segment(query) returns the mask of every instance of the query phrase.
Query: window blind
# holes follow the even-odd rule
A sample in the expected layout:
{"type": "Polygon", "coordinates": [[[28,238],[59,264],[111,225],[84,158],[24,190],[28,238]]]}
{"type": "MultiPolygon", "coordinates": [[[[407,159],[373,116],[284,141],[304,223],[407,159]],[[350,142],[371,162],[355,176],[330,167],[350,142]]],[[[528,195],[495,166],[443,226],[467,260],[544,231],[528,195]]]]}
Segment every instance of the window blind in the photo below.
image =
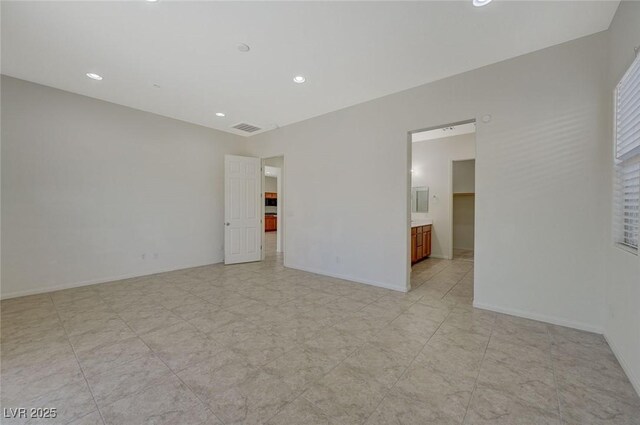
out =
{"type": "Polygon", "coordinates": [[[616,87],[615,96],[615,180],[614,203],[614,233],[616,242],[637,251],[638,247],[640,220],[640,57],[637,57],[616,87]]]}

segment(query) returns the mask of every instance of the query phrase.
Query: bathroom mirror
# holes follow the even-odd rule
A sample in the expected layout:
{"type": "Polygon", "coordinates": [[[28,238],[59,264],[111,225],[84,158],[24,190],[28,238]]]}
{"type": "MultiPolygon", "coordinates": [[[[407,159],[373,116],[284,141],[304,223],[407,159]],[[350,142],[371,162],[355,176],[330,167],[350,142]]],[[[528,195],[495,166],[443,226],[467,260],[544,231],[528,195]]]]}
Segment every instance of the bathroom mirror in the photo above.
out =
{"type": "Polygon", "coordinates": [[[414,213],[424,213],[428,212],[429,200],[429,188],[425,186],[418,187],[412,187],[411,194],[411,211],[414,213]]]}

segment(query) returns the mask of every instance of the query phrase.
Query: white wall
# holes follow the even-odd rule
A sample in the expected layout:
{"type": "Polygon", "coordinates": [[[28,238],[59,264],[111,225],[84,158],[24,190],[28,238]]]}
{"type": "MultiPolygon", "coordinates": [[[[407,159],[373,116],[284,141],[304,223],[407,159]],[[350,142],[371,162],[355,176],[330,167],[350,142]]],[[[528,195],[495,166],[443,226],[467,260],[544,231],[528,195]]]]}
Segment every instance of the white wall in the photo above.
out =
{"type": "Polygon", "coordinates": [[[453,208],[453,249],[474,250],[474,232],[475,210],[475,200],[473,195],[466,195],[462,196],[453,196],[453,208]]]}
{"type": "Polygon", "coordinates": [[[249,144],[258,156],[285,155],[287,163],[284,181],[287,200],[286,265],[405,291],[409,269],[409,158],[407,131],[478,118],[476,138],[476,235],[475,302],[478,306],[592,330],[601,330],[604,318],[603,246],[595,242],[604,238],[601,182],[606,171],[601,165],[602,142],[607,136],[607,92],[603,89],[608,43],[604,32],[348,108],[252,137],[249,144]],[[493,118],[487,125],[479,119],[489,113],[493,118]]]}
{"type": "Polygon", "coordinates": [[[412,186],[429,186],[429,211],[425,213],[412,213],[412,218],[429,218],[433,220],[432,233],[432,257],[439,258],[449,258],[453,244],[451,232],[452,205],[451,201],[452,193],[452,160],[475,158],[475,133],[442,138],[412,143],[412,186]]]}
{"type": "MultiPolygon", "coordinates": [[[[611,223],[611,209],[609,209],[604,226],[608,231],[602,243],[607,261],[606,275],[605,276],[607,313],[605,329],[605,335],[638,393],[640,394],[640,257],[621,250],[612,244],[611,223]]],[[[633,48],[640,45],[640,2],[622,1],[619,7],[610,28],[610,62],[609,83],[607,89],[608,100],[612,99],[613,89],[635,57],[633,48]]],[[[611,137],[606,137],[602,154],[603,166],[607,171],[606,185],[598,199],[605,205],[612,206],[612,187],[613,165],[612,161],[613,143],[611,137]]],[[[611,109],[607,117],[614,116],[611,109]]]]}
{"type": "Polygon", "coordinates": [[[277,193],[277,178],[275,177],[271,177],[265,176],[265,183],[264,192],[268,192],[277,193]]]}
{"type": "Polygon", "coordinates": [[[228,153],[241,154],[245,152],[245,139],[221,132],[12,78],[2,75],[2,165],[2,285],[2,298],[60,288],[219,262],[223,259],[223,198],[224,155],[228,153]]]}
{"type": "Polygon", "coordinates": [[[454,193],[475,193],[475,160],[461,160],[453,162],[453,185],[452,185],[454,193]]]}
{"type": "Polygon", "coordinates": [[[284,166],[284,158],[281,156],[276,156],[278,157],[273,157],[264,159],[264,164],[267,166],[276,167],[282,169],[284,166]]]}
{"type": "Polygon", "coordinates": [[[457,249],[474,250],[475,205],[475,199],[474,195],[468,195],[475,192],[475,160],[465,160],[461,161],[454,161],[452,169],[452,183],[453,193],[458,195],[453,195],[452,209],[453,227],[453,248],[457,249]]]}

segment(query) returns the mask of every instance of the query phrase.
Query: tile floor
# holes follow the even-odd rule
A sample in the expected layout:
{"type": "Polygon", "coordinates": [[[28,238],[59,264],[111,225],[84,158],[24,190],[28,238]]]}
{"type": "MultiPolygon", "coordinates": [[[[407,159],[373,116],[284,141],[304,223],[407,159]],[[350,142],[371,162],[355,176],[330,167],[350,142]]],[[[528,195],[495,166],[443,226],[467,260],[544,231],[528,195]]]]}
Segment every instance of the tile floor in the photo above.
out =
{"type": "Polygon", "coordinates": [[[454,247],[453,254],[453,259],[458,260],[464,260],[473,261],[474,259],[474,252],[473,250],[463,249],[455,249],[454,247]]]}
{"type": "MultiPolygon", "coordinates": [[[[2,301],[2,408],[57,408],[57,418],[36,423],[111,424],[462,424],[640,424],[640,401],[602,336],[471,308],[473,262],[429,259],[414,267],[412,292],[404,294],[284,268],[279,257],[271,252],[265,262],[234,266],[215,265],[2,301]]],[[[37,422],[4,418],[2,424],[37,422]]]]}
{"type": "Polygon", "coordinates": [[[265,232],[263,240],[263,246],[265,250],[265,256],[273,257],[276,253],[277,245],[277,232],[265,232]]]}

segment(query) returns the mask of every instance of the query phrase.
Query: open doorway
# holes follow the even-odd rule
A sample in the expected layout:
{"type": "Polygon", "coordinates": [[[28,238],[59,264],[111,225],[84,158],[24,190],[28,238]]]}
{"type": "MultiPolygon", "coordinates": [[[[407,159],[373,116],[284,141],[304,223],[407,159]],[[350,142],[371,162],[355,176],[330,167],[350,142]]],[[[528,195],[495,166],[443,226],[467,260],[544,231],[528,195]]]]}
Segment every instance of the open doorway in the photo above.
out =
{"type": "Polygon", "coordinates": [[[410,156],[409,199],[410,211],[410,288],[414,289],[425,283],[430,283],[435,291],[443,291],[443,297],[451,291],[450,296],[473,297],[473,265],[471,261],[459,264],[458,259],[472,260],[475,247],[474,235],[475,211],[475,120],[461,122],[410,132],[409,148],[410,156]],[[440,275],[440,281],[433,281],[435,275],[440,275]]]}
{"type": "Polygon", "coordinates": [[[264,177],[263,192],[264,206],[263,251],[265,259],[272,259],[281,257],[284,251],[283,235],[284,231],[283,209],[284,199],[283,183],[284,171],[284,156],[278,156],[263,159],[263,171],[264,177]]]}

